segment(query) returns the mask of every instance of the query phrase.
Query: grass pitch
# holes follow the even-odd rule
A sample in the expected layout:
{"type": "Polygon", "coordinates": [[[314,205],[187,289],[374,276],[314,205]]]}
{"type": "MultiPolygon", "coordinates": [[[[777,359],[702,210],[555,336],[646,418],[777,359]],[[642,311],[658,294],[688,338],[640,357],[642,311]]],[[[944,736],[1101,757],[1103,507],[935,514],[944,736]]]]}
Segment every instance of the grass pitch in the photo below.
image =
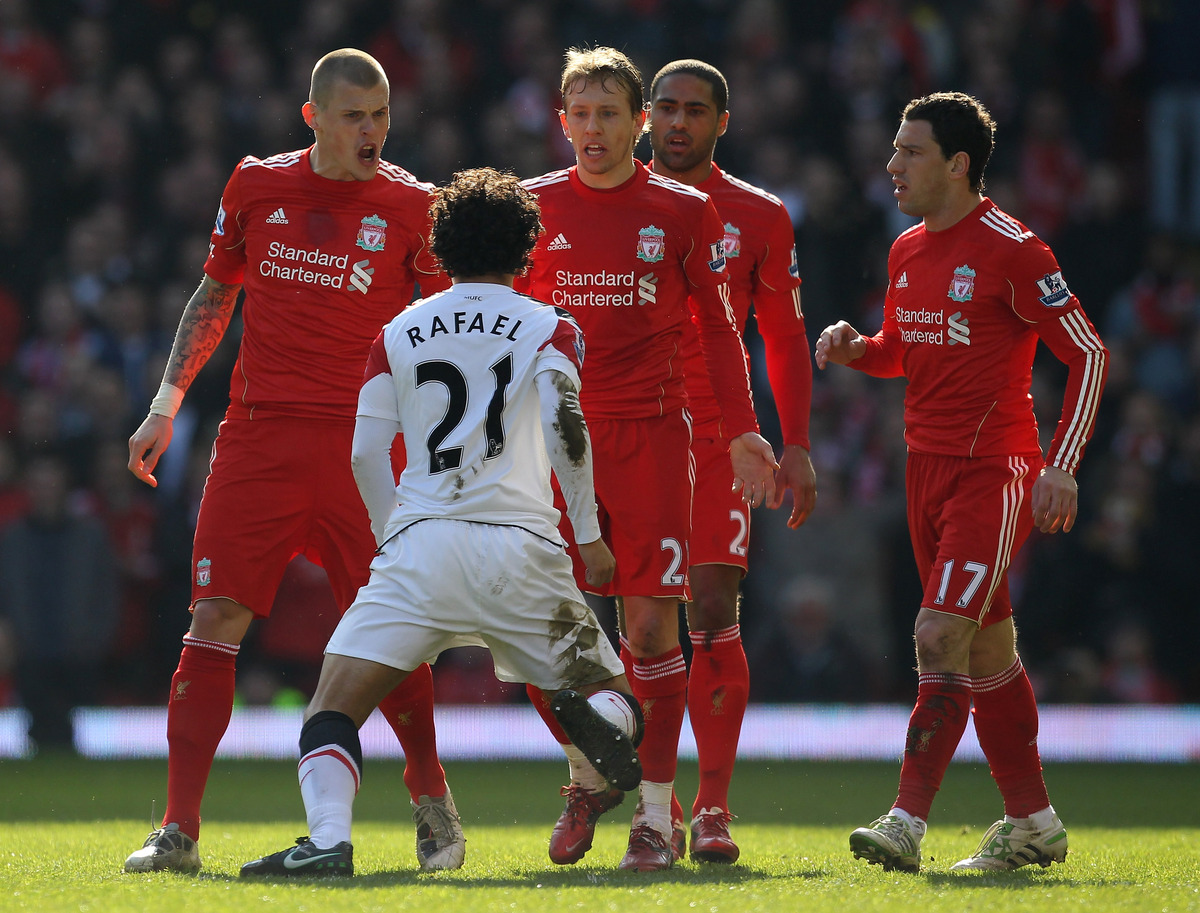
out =
{"type": "MultiPolygon", "coordinates": [[[[593,851],[576,867],[555,867],[546,856],[546,839],[563,803],[558,794],[566,764],[450,763],[446,767],[468,838],[467,865],[457,872],[418,874],[407,800],[398,763],[368,760],[356,806],[355,849],[356,877],[345,881],[242,881],[237,875],[241,862],[285,847],[306,830],[293,763],[217,761],[206,797],[201,876],[123,875],[122,860],[150,830],[152,799],[161,815],[165,793],[165,762],[89,762],[66,757],[0,763],[0,909],[94,913],[173,911],[441,911],[558,913],[563,910],[798,911],[1006,911],[1200,911],[1200,769],[1195,765],[1056,765],[1046,770],[1052,798],[1068,827],[1072,847],[1066,864],[993,875],[949,874],[949,865],[972,852],[985,829],[1001,813],[999,796],[984,767],[953,764],[934,809],[923,847],[923,872],[916,876],[888,873],[850,856],[847,833],[886,810],[895,793],[897,766],[865,763],[740,763],[731,798],[742,857],[735,866],[700,865],[687,861],[668,872],[643,874],[616,871],[627,837],[632,801],[601,818],[593,851]]],[[[694,766],[681,764],[679,787],[687,805],[695,791],[694,766]]]]}

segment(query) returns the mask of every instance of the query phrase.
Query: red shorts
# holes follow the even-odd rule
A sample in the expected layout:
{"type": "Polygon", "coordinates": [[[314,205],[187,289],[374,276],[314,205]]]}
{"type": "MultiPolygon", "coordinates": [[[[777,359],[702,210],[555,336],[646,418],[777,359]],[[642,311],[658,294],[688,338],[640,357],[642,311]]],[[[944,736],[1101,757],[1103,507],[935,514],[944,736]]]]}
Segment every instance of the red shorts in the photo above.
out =
{"type": "Polygon", "coordinates": [[[662,417],[619,420],[587,420],[593,449],[594,480],[602,536],[616,558],[615,578],[602,589],[587,583],[561,496],[556,490],[556,505],[563,513],[560,531],[568,543],[577,582],[582,590],[603,595],[670,597],[690,600],[686,574],[689,565],[688,548],[692,494],[691,437],[690,422],[681,411],[662,417]]]}
{"type": "Polygon", "coordinates": [[[299,553],[326,570],[340,612],[347,610],[360,586],[367,582],[375,547],[368,516],[349,466],[354,424],[274,417],[255,420],[225,418],[220,426],[198,516],[193,549],[192,601],[225,596],[249,608],[256,616],[267,617],[288,563],[299,553]]]}
{"type": "Polygon", "coordinates": [[[692,446],[696,477],[693,496],[691,533],[689,543],[690,565],[716,564],[736,566],[746,572],[750,524],[750,509],[739,493],[732,492],[733,478],[728,439],[694,439],[692,446]]]}
{"type": "Polygon", "coordinates": [[[924,583],[922,607],[965,617],[984,627],[1012,616],[1006,570],[1033,528],[1031,489],[1042,467],[1041,456],[972,458],[910,453],[905,471],[909,529],[918,571],[924,583]]]}

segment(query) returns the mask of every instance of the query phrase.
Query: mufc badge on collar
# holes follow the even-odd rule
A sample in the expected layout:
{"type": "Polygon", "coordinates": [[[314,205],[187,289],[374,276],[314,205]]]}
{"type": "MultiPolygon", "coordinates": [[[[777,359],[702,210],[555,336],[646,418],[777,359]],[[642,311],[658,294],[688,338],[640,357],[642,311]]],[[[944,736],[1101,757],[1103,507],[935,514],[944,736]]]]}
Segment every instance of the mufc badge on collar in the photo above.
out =
{"type": "Polygon", "coordinates": [[[948,293],[948,297],[955,301],[962,302],[972,300],[974,290],[976,271],[964,264],[954,270],[954,275],[948,293]]]}
{"type": "Polygon", "coordinates": [[[358,246],[368,251],[379,251],[385,248],[387,222],[376,214],[362,219],[356,242],[358,246]]]}
{"type": "Polygon", "coordinates": [[[648,263],[654,263],[662,260],[665,253],[665,231],[652,225],[640,230],[637,248],[637,257],[648,263]]]}

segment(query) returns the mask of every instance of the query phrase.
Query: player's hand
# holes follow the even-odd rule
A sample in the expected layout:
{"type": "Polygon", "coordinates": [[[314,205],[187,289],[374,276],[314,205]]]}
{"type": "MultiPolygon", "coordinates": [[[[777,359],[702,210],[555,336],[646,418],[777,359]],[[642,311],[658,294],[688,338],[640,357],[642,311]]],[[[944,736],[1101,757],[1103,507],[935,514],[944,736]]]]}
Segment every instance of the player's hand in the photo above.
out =
{"type": "Polygon", "coordinates": [[[866,341],[851,325],[844,321],[840,321],[822,331],[815,346],[814,356],[818,368],[822,370],[830,363],[845,365],[862,356],[866,349],[866,341]]]}
{"type": "Polygon", "coordinates": [[[1044,466],[1032,489],[1032,506],[1034,523],[1041,532],[1053,534],[1061,529],[1064,533],[1071,531],[1077,516],[1078,490],[1075,478],[1064,470],[1051,466],[1044,466]]]}
{"type": "Polygon", "coordinates": [[[776,489],[774,499],[767,504],[772,510],[782,505],[786,490],[791,489],[793,494],[793,507],[787,523],[789,528],[795,529],[803,524],[816,505],[817,495],[815,471],[811,462],[809,451],[798,445],[785,445],[775,477],[776,489]]]}
{"type": "Polygon", "coordinates": [[[168,448],[173,435],[173,419],[151,412],[145,419],[129,440],[129,457],[128,469],[139,479],[152,487],[157,487],[157,481],[153,472],[161,455],[168,448]]]}
{"type": "Polygon", "coordinates": [[[741,493],[742,499],[753,508],[765,503],[777,507],[775,473],[778,467],[771,444],[756,432],[747,432],[731,440],[729,449],[734,478],[732,490],[741,493]]]}
{"type": "Polygon", "coordinates": [[[578,545],[580,556],[586,566],[585,579],[587,583],[597,586],[603,586],[611,581],[615,572],[615,559],[609,548],[601,537],[589,543],[582,543],[578,545]]]}

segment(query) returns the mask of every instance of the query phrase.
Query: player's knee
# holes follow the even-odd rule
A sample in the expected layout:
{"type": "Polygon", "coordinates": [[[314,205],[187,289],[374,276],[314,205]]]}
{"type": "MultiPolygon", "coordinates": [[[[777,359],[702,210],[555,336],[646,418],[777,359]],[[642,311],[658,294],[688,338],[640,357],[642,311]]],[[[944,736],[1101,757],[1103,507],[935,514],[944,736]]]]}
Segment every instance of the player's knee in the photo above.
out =
{"type": "Polygon", "coordinates": [[[957,670],[966,671],[969,661],[972,640],[976,629],[972,622],[954,616],[931,613],[919,618],[915,631],[916,651],[919,669],[923,671],[946,671],[957,670]]]}
{"type": "Polygon", "coordinates": [[[250,609],[228,598],[198,599],[193,608],[190,632],[193,636],[222,643],[240,643],[253,618],[253,614],[250,609]]]}
{"type": "Polygon", "coordinates": [[[738,624],[738,609],[737,598],[731,599],[717,593],[696,594],[693,602],[689,604],[687,609],[688,627],[691,632],[720,630],[738,624]]]}

